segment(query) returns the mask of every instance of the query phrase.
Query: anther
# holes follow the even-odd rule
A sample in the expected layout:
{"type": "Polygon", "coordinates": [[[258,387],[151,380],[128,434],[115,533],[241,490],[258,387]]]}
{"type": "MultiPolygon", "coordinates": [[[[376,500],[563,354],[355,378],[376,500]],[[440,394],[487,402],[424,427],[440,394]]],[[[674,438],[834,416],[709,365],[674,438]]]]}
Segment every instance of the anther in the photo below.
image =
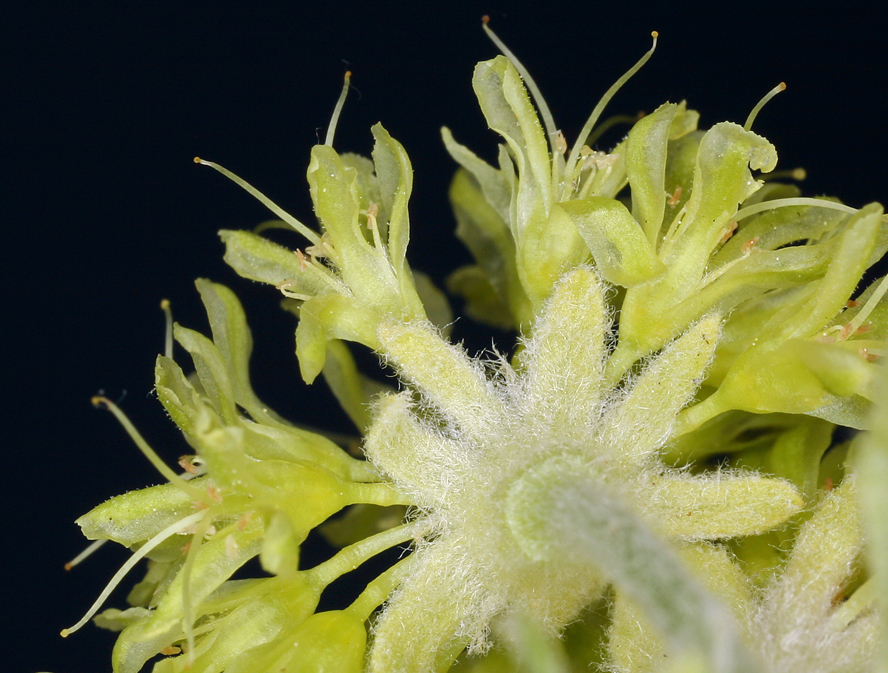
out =
{"type": "Polygon", "coordinates": [[[741,247],[741,251],[744,256],[749,255],[755,246],[760,240],[758,236],[756,236],[744,243],[741,247]]]}
{"type": "Polygon", "coordinates": [[[682,193],[683,189],[681,185],[677,185],[673,193],[667,201],[667,205],[671,207],[677,206],[680,200],[682,193]]]}
{"type": "MultiPolygon", "coordinates": [[[[729,224],[720,242],[723,245],[729,241],[732,238],[738,227],[738,223],[735,221],[729,222],[729,224]]],[[[757,237],[755,240],[758,241],[757,237]]]]}
{"type": "Polygon", "coordinates": [[[301,250],[297,249],[296,248],[295,252],[298,262],[300,272],[305,272],[307,269],[309,264],[308,260],[305,255],[301,250]]]}

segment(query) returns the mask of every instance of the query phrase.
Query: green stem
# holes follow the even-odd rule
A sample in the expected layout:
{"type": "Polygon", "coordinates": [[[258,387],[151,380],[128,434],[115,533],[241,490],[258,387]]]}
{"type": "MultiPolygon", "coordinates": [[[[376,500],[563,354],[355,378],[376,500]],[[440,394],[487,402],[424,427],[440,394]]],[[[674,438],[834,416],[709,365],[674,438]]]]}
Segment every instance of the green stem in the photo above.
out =
{"type": "Polygon", "coordinates": [[[370,537],[344,548],[331,559],[307,571],[311,583],[317,586],[327,586],[341,576],[355,569],[370,558],[385,550],[414,538],[419,528],[419,521],[409,524],[405,524],[370,537]]]}
{"type": "Polygon", "coordinates": [[[677,437],[692,432],[711,419],[728,410],[721,403],[718,390],[709,397],[697,404],[685,409],[678,415],[673,435],[677,437]]]}
{"type": "Polygon", "coordinates": [[[356,483],[350,484],[350,491],[352,495],[352,499],[354,503],[360,503],[371,504],[385,507],[395,505],[410,505],[414,504],[411,500],[407,498],[390,484],[386,482],[378,482],[376,483],[356,483]]]}
{"type": "Polygon", "coordinates": [[[617,385],[632,365],[642,357],[644,353],[634,345],[629,345],[629,341],[621,341],[608,359],[606,364],[604,377],[607,385],[612,387],[617,385]]]}
{"type": "Polygon", "coordinates": [[[385,601],[406,576],[414,558],[410,556],[400,561],[369,583],[365,589],[359,596],[347,609],[363,622],[370,618],[371,613],[385,601]]]}
{"type": "Polygon", "coordinates": [[[570,557],[598,568],[611,580],[617,590],[639,607],[663,637],[673,660],[702,664],[702,669],[711,673],[753,673],[760,670],[743,645],[739,629],[730,611],[707,592],[664,540],[651,531],[645,522],[603,483],[596,483],[574,473],[543,471],[526,483],[521,495],[522,504],[512,512],[513,532],[531,554],[542,552],[544,556],[570,557]]]}

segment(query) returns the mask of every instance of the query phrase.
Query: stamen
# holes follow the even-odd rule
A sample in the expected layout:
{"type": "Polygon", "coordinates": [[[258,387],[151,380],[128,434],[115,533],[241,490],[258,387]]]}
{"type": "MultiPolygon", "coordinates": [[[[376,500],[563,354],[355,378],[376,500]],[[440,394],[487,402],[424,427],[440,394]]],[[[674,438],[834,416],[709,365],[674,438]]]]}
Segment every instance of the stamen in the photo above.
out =
{"type": "Polygon", "coordinates": [[[194,455],[186,455],[180,457],[178,463],[185,472],[180,475],[186,481],[207,473],[205,462],[200,456],[194,455]]]}
{"type": "Polygon", "coordinates": [[[614,115],[606,119],[600,124],[587,136],[585,144],[590,147],[596,143],[599,138],[611,128],[619,124],[626,124],[633,125],[646,115],[642,111],[635,115],[614,115]]]}
{"type": "Polygon", "coordinates": [[[741,252],[744,257],[750,255],[753,249],[757,244],[761,238],[759,236],[755,236],[742,244],[741,248],[741,252]]]}
{"type": "Polygon", "coordinates": [[[336,127],[350,87],[350,82],[351,72],[346,70],[342,90],[335,106],[328,128],[324,144],[328,146],[332,147],[336,127]]]}
{"type": "Polygon", "coordinates": [[[160,308],[165,312],[165,331],[164,354],[167,358],[173,359],[173,322],[169,300],[163,299],[160,304],[160,308]]]}
{"type": "Polygon", "coordinates": [[[163,462],[126,416],[113,402],[102,396],[96,396],[91,399],[95,407],[105,407],[113,414],[137,446],[160,473],[171,483],[177,486],[192,498],[209,506],[213,504],[204,491],[195,487],[184,480],[163,462]]]}
{"type": "Polygon", "coordinates": [[[167,539],[194,524],[202,520],[205,514],[205,510],[188,516],[169,526],[145,543],[120,569],[112,578],[100,595],[81,620],[71,627],[61,631],[61,636],[66,637],[83,627],[97,612],[111,593],[134,566],[152,550],[167,539]]]}
{"type": "Polygon", "coordinates": [[[300,272],[304,272],[307,270],[309,263],[308,259],[302,251],[296,248],[295,252],[298,262],[300,272]]]}
{"type": "Polygon", "coordinates": [[[658,31],[652,31],[653,44],[649,51],[644,54],[641,59],[611,86],[604,95],[591,113],[575,142],[571,152],[565,172],[566,175],[572,175],[582,147],[587,144],[586,140],[600,116],[606,106],[617,92],[652,56],[656,48],[658,37],[658,31]]]}
{"type": "Polygon", "coordinates": [[[96,551],[108,541],[108,539],[101,539],[93,542],[89,545],[79,554],[72,560],[66,563],[64,567],[66,571],[71,569],[80,563],[96,551]]]}
{"type": "Polygon", "coordinates": [[[321,236],[320,243],[319,245],[311,245],[306,247],[305,252],[309,254],[314,260],[327,258],[334,259],[336,250],[330,238],[329,233],[325,231],[321,236]]]}
{"type": "Polygon", "coordinates": [[[865,304],[849,323],[846,327],[849,336],[856,333],[862,326],[872,311],[878,304],[888,290],[888,276],[885,276],[865,304]]]}
{"type": "MultiPolygon", "coordinates": [[[[303,267],[300,259],[300,271],[309,272],[313,273],[336,292],[340,294],[347,295],[350,293],[350,289],[333,275],[328,268],[318,261],[316,257],[312,254],[305,266],[303,267]]],[[[286,297],[304,301],[310,299],[315,295],[307,295],[295,292],[289,289],[292,285],[297,285],[296,281],[285,280],[275,287],[286,297]]]]}
{"type": "Polygon", "coordinates": [[[754,121],[761,109],[775,96],[786,89],[786,85],[785,82],[781,82],[767,93],[754,107],[750,113],[744,125],[744,131],[750,131],[754,121]]]}
{"type": "Polygon", "coordinates": [[[262,203],[270,210],[313,243],[320,244],[320,236],[281,208],[253,186],[218,164],[195,157],[193,162],[203,165],[211,167],[238,185],[262,203]]]}
{"type": "Polygon", "coordinates": [[[384,251],[384,247],[379,230],[377,220],[379,209],[378,205],[374,204],[370,204],[366,212],[367,222],[367,228],[371,231],[375,248],[380,251],[384,251]]]}
{"type": "Polygon", "coordinates": [[[722,238],[719,244],[723,245],[726,243],[732,238],[738,227],[738,223],[735,221],[731,221],[728,225],[722,238]]]}
{"type": "Polygon", "coordinates": [[[225,537],[225,549],[226,557],[232,561],[236,560],[239,552],[239,547],[236,540],[233,535],[229,535],[225,537]]]}
{"type": "Polygon", "coordinates": [[[194,635],[194,607],[191,597],[191,577],[195,558],[203,540],[210,528],[212,521],[212,517],[207,516],[200,521],[191,541],[182,570],[182,588],[183,624],[188,648],[188,661],[187,668],[192,668],[194,661],[195,640],[194,635]]]}
{"type": "Polygon", "coordinates": [[[296,283],[293,281],[286,281],[285,281],[277,285],[276,289],[287,298],[302,301],[307,301],[315,295],[309,295],[292,291],[288,288],[296,283]]]}
{"type": "Polygon", "coordinates": [[[790,179],[796,181],[802,181],[806,179],[807,175],[806,171],[803,167],[799,167],[789,170],[774,171],[760,176],[760,180],[769,181],[779,179],[790,179]]]}
{"type": "Polygon", "coordinates": [[[558,132],[549,108],[546,102],[533,79],[521,63],[489,26],[489,16],[485,15],[482,19],[482,27],[489,38],[497,47],[512,63],[524,81],[536,105],[539,109],[546,131],[552,153],[556,152],[555,140],[558,132]]]}
{"type": "Polygon", "coordinates": [[[843,631],[859,616],[877,601],[878,591],[878,577],[870,577],[866,582],[856,589],[852,595],[835,611],[830,619],[830,627],[836,631],[843,631]]]}
{"type": "Polygon", "coordinates": [[[794,198],[776,199],[762,202],[749,206],[738,211],[734,217],[734,221],[739,221],[758,213],[782,207],[803,206],[821,207],[851,214],[857,213],[857,209],[851,207],[843,204],[825,200],[806,197],[792,197],[794,198]]]}
{"type": "Polygon", "coordinates": [[[221,504],[223,502],[223,498],[221,494],[215,484],[210,483],[207,488],[207,493],[212,500],[217,504],[221,504]]]}
{"type": "Polygon", "coordinates": [[[577,194],[577,198],[581,199],[586,198],[594,183],[597,180],[605,181],[610,174],[618,158],[617,154],[610,154],[600,151],[594,151],[585,146],[580,151],[585,157],[582,165],[577,170],[577,177],[581,174],[583,170],[588,170],[589,172],[577,194]],[[603,171],[603,176],[598,175],[603,171]]]}
{"type": "MultiPolygon", "coordinates": [[[[667,199],[667,205],[673,208],[677,206],[680,201],[681,196],[683,191],[683,187],[681,185],[677,185],[672,195],[667,199]]],[[[734,223],[735,227],[736,229],[736,223],[734,223]]]]}

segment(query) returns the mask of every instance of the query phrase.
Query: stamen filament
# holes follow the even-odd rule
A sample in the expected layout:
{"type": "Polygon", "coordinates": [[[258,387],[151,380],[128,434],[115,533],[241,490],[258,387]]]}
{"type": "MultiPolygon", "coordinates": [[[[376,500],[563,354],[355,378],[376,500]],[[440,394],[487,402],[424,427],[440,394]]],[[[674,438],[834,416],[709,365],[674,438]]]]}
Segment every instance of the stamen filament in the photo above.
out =
{"type": "Polygon", "coordinates": [[[767,93],[754,107],[750,113],[744,125],[744,131],[750,131],[753,123],[762,108],[775,96],[786,89],[786,85],[785,82],[781,82],[767,93]]]}
{"type": "Polygon", "coordinates": [[[122,411],[113,402],[102,396],[96,396],[91,399],[94,406],[99,407],[103,406],[111,412],[137,446],[151,463],[170,483],[174,484],[194,499],[208,506],[212,506],[213,502],[204,491],[190,484],[183,479],[164,463],[122,411]]]}
{"type": "MultiPolygon", "coordinates": [[[[595,166],[593,166],[590,170],[588,175],[577,195],[577,198],[582,199],[586,198],[592,186],[600,171],[602,170],[595,166]]],[[[608,174],[612,171],[612,166],[606,166],[603,170],[608,174]]]]}
{"type": "Polygon", "coordinates": [[[774,171],[760,176],[760,179],[767,181],[778,179],[789,179],[797,181],[804,181],[807,177],[807,173],[805,169],[801,167],[798,167],[793,169],[774,171]]]}
{"type": "MultiPolygon", "coordinates": [[[[636,64],[632,67],[610,87],[593,110],[572,147],[565,172],[566,175],[572,175],[575,166],[580,156],[580,151],[598,120],[605,107],[617,92],[652,56],[656,48],[658,36],[657,30],[651,33],[653,40],[652,47],[639,60],[636,64]]],[[[566,185],[567,189],[571,185],[566,185]]],[[[565,194],[565,198],[569,195],[565,194]]]]}
{"type": "Polygon", "coordinates": [[[194,661],[195,638],[194,629],[194,606],[191,599],[191,577],[194,564],[197,553],[212,521],[212,517],[206,515],[198,524],[190,544],[182,570],[182,589],[183,623],[188,649],[188,668],[192,668],[194,661]]]}
{"type": "Polygon", "coordinates": [[[160,304],[160,308],[164,311],[165,317],[165,330],[164,353],[165,357],[172,359],[173,357],[173,320],[169,300],[163,299],[160,304]]]}
{"type": "Polygon", "coordinates": [[[261,192],[239,177],[218,164],[195,157],[193,162],[203,165],[211,167],[238,185],[262,203],[270,210],[309,240],[317,246],[321,243],[320,236],[277,205],[261,192]]]}
{"type": "Polygon", "coordinates": [[[872,311],[878,304],[888,290],[888,276],[885,276],[881,281],[866,303],[848,324],[844,331],[850,336],[854,334],[864,323],[872,311]]]}
{"type": "Polygon", "coordinates": [[[842,631],[846,628],[863,612],[876,602],[878,595],[878,585],[880,577],[873,576],[855,590],[853,594],[835,611],[830,619],[830,626],[836,631],[842,631]]]}
{"type": "Polygon", "coordinates": [[[555,143],[558,132],[551,111],[532,77],[513,53],[492,30],[489,26],[489,18],[486,14],[482,19],[482,27],[489,38],[497,47],[512,63],[522,78],[539,110],[545,127],[552,154],[556,153],[555,143]]]}
{"type": "Polygon", "coordinates": [[[331,147],[333,143],[336,127],[350,87],[350,82],[351,72],[346,70],[342,90],[335,106],[328,128],[324,144],[331,147]]]}
{"type": "Polygon", "coordinates": [[[80,629],[95,615],[104,602],[117,586],[133,567],[153,549],[170,537],[186,529],[190,526],[202,520],[208,510],[202,510],[186,517],[172,524],[160,532],[144,544],[120,569],[112,578],[95,602],[80,621],[73,626],[61,631],[61,636],[66,637],[80,629]]]}
{"type": "Polygon", "coordinates": [[[825,200],[806,197],[795,197],[791,198],[777,199],[765,201],[749,206],[738,211],[732,219],[736,222],[758,213],[782,207],[803,206],[821,207],[851,214],[857,213],[857,209],[843,204],[825,200]]]}
{"type": "Polygon", "coordinates": [[[590,147],[606,132],[611,128],[619,124],[626,124],[633,125],[641,119],[643,115],[640,113],[636,115],[613,115],[605,120],[593,130],[589,134],[586,139],[585,145],[590,147]]]}
{"type": "Polygon", "coordinates": [[[108,539],[100,539],[94,541],[64,566],[65,570],[70,570],[91,555],[107,542],[108,542],[108,539]]]}
{"type": "MultiPolygon", "coordinates": [[[[349,288],[332,274],[328,268],[318,261],[315,257],[311,257],[305,267],[304,271],[315,273],[323,282],[331,287],[337,294],[347,295],[351,292],[349,288]]],[[[287,286],[287,281],[277,286],[277,288],[284,296],[304,301],[311,299],[314,295],[305,295],[290,291],[287,286]]]]}

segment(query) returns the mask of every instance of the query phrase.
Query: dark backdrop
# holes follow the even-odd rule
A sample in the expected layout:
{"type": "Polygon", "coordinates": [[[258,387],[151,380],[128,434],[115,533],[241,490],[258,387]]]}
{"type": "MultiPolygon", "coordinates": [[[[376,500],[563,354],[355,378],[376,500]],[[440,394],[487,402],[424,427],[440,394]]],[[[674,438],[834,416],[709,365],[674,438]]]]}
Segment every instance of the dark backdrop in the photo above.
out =
{"type": "MultiPolygon", "coordinates": [[[[220,162],[261,189],[303,220],[312,221],[304,174],[310,148],[323,135],[346,68],[354,71],[354,87],[338,127],[337,149],[370,153],[370,125],[380,119],[411,155],[415,169],[410,262],[439,280],[468,256],[449,239],[453,224],[444,193],[453,167],[439,140],[439,126],[449,124],[459,140],[492,158],[496,141],[475,105],[470,83],[473,64],[497,53],[479,28],[483,13],[536,78],[566,136],[572,140],[602,92],[648,48],[653,28],[662,36],[657,54],[614,100],[608,112],[634,112],[684,98],[701,112],[703,126],[727,119],[742,123],[757,100],[781,79],[790,87],[763,111],[754,128],[777,145],[783,168],[807,167],[806,192],[836,194],[853,206],[888,197],[886,180],[884,8],[873,15],[841,2],[815,12],[736,3],[714,10],[688,3],[583,3],[583,10],[557,9],[555,3],[340,2],[336,3],[96,3],[26,2],[2,17],[2,157],[3,345],[5,458],[3,568],[6,587],[3,671],[107,672],[112,637],[90,625],[64,642],[57,633],[77,620],[126,556],[109,548],[67,575],[61,566],[84,545],[72,520],[111,495],[159,480],[108,413],[92,410],[88,399],[101,390],[119,403],[163,456],[172,461],[186,448],[151,393],[153,358],[162,347],[163,319],[157,303],[169,297],[178,321],[203,330],[206,325],[192,280],[201,275],[232,285],[245,301],[258,345],[253,377],[259,394],[285,415],[334,429],[345,423],[322,390],[309,391],[299,382],[293,350],[292,321],[278,310],[275,290],[240,280],[222,264],[218,228],[249,228],[267,216],[261,205],[219,175],[190,161],[196,155],[220,162]]],[[[109,604],[121,606],[120,591],[109,604]]]]}

